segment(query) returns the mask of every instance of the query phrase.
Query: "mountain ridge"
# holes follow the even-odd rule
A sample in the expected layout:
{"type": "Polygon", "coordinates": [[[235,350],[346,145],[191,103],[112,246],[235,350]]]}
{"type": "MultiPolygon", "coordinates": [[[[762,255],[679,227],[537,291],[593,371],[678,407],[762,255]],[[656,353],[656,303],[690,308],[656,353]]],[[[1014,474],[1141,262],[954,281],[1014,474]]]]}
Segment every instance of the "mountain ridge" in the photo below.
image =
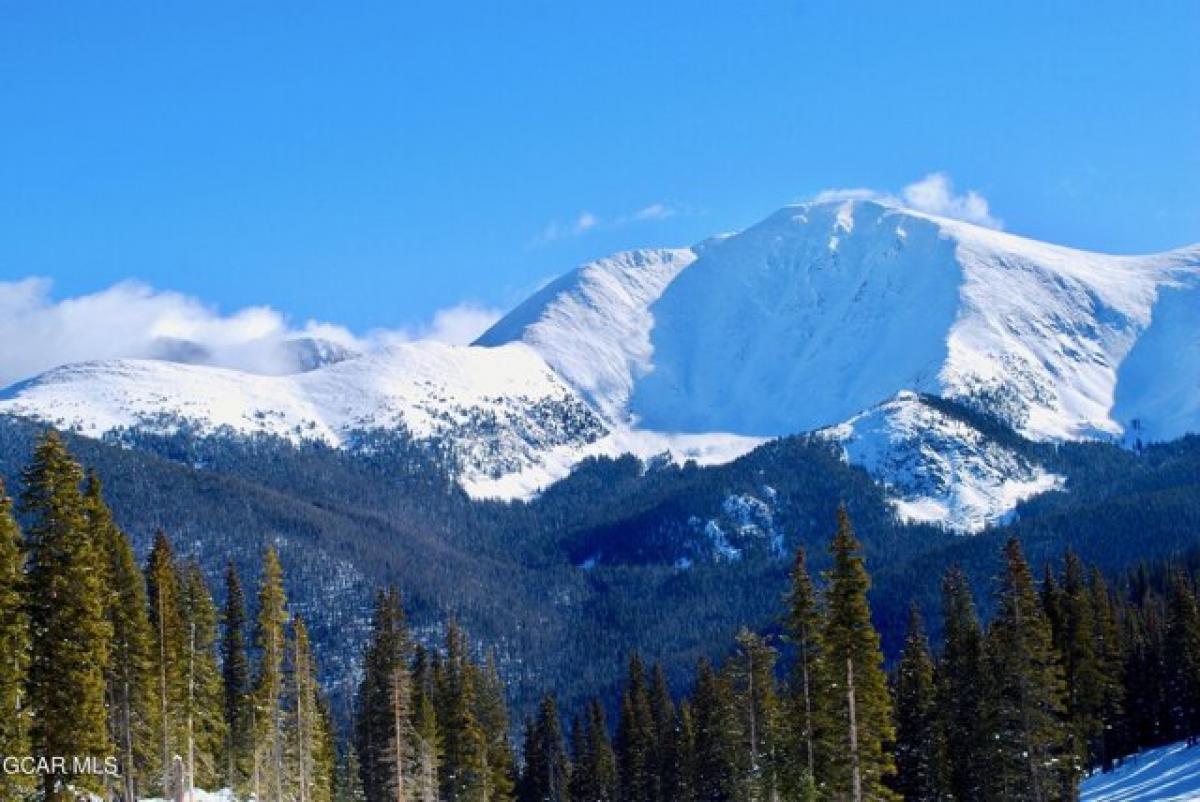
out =
{"type": "Polygon", "coordinates": [[[541,491],[588,457],[631,454],[710,464],[732,460],[771,437],[813,431],[835,432],[848,460],[865,466],[892,493],[897,513],[971,532],[1005,519],[1021,497],[1055,487],[1051,472],[1014,458],[957,423],[934,437],[914,437],[911,421],[936,419],[916,394],[942,396],[988,413],[1033,441],[1121,440],[1129,444],[1167,440],[1200,428],[1200,245],[1146,256],[1108,256],[1052,245],[874,200],[835,200],[790,205],[740,232],[687,248],[630,250],[586,264],[549,283],[466,347],[412,342],[365,354],[340,353],[280,377],[160,360],[113,360],[64,366],[0,391],[0,414],[23,415],[98,437],[133,430],[261,433],[349,448],[360,432],[395,429],[438,444],[459,482],[475,497],[524,498],[541,491]],[[862,448],[869,420],[872,446],[862,448]]]}

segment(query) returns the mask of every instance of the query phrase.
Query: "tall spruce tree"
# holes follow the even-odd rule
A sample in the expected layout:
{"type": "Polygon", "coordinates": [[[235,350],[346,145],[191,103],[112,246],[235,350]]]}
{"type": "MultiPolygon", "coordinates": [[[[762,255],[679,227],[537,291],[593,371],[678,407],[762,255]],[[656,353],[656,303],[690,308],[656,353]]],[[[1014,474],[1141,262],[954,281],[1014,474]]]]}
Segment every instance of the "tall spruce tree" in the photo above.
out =
{"type": "Polygon", "coordinates": [[[250,668],[246,648],[246,623],[245,596],[235,565],[229,560],[224,574],[225,596],[221,619],[221,640],[220,644],[224,717],[226,726],[226,740],[224,745],[222,761],[225,785],[239,792],[245,790],[250,779],[252,742],[250,686],[250,668]]]}
{"type": "Polygon", "coordinates": [[[108,564],[106,612],[112,631],[110,663],[106,678],[106,696],[110,737],[116,749],[120,767],[119,785],[124,799],[134,800],[152,781],[159,762],[154,739],[156,715],[152,653],[153,641],[145,583],[129,540],[117,526],[103,498],[101,482],[96,472],[89,472],[85,492],[85,503],[92,540],[100,546],[108,564]]]}
{"type": "Polygon", "coordinates": [[[833,565],[829,573],[826,594],[827,617],[824,626],[818,690],[819,725],[819,785],[830,799],[860,802],[864,799],[892,800],[896,798],[885,782],[895,772],[890,746],[894,739],[892,710],[878,634],[873,625],[867,597],[870,581],[859,544],[844,506],[838,512],[837,531],[831,545],[833,565]]]}
{"type": "Polygon", "coordinates": [[[252,757],[252,786],[255,798],[264,802],[284,802],[284,790],[288,783],[285,755],[285,729],[283,716],[284,672],[286,649],[287,602],[283,584],[283,571],[276,550],[272,547],[266,551],[258,596],[258,610],[254,641],[259,660],[252,691],[253,742],[252,757]]]}
{"type": "MultiPolygon", "coordinates": [[[[0,481],[0,755],[12,756],[29,754],[30,744],[29,740],[30,716],[25,690],[26,673],[28,669],[30,652],[29,621],[22,592],[25,580],[24,571],[25,558],[21,533],[12,513],[12,502],[0,481]]],[[[31,789],[32,777],[3,771],[0,775],[0,799],[19,799],[31,789]]]]}
{"type": "Polygon", "coordinates": [[[1200,736],[1200,612],[1193,587],[1184,573],[1177,569],[1171,572],[1168,584],[1166,614],[1165,660],[1169,667],[1167,680],[1171,705],[1171,720],[1174,738],[1186,739],[1189,745],[1195,744],[1200,736]]]}
{"type": "Polygon", "coordinates": [[[778,799],[780,795],[779,767],[781,756],[779,748],[780,708],[774,680],[777,652],[760,636],[744,628],[736,635],[736,652],[727,664],[732,684],[733,699],[740,729],[741,756],[738,762],[742,775],[740,796],[753,802],[778,799]]]}
{"type": "Polygon", "coordinates": [[[634,652],[629,659],[628,677],[622,697],[615,745],[621,786],[620,795],[622,802],[654,802],[654,725],[647,677],[644,664],[640,656],[634,652]]]}
{"type": "Polygon", "coordinates": [[[323,713],[320,689],[308,631],[303,619],[297,615],[293,623],[290,697],[292,701],[292,720],[290,729],[293,746],[289,751],[294,763],[290,773],[294,789],[292,796],[298,802],[329,802],[331,791],[324,752],[327,738],[327,722],[323,713]]]}
{"type": "Polygon", "coordinates": [[[665,671],[661,663],[656,663],[653,669],[649,697],[652,729],[651,752],[651,787],[654,799],[664,802],[670,802],[672,788],[677,784],[678,762],[678,722],[665,671]]]}
{"type": "MultiPolygon", "coordinates": [[[[442,753],[440,729],[436,711],[436,681],[433,668],[433,662],[425,648],[417,645],[413,667],[413,726],[416,788],[415,799],[419,802],[437,802],[439,791],[439,775],[442,753]]],[[[508,731],[506,726],[504,733],[506,740],[508,731]]]]}
{"type": "Polygon", "coordinates": [[[562,733],[560,716],[554,697],[547,694],[540,703],[537,716],[530,724],[530,731],[526,740],[528,747],[520,785],[520,802],[568,802],[570,798],[570,765],[562,733]]]}
{"type": "Polygon", "coordinates": [[[823,624],[816,591],[807,567],[805,550],[798,548],[790,575],[790,589],[786,599],[785,632],[795,651],[795,658],[789,677],[788,695],[785,701],[783,745],[785,752],[780,779],[786,795],[798,799],[815,799],[815,684],[821,648],[820,640],[823,624]]]}
{"type": "Polygon", "coordinates": [[[692,794],[694,799],[704,802],[731,802],[738,798],[738,760],[740,753],[740,731],[734,710],[727,678],[718,674],[707,660],[702,660],[698,666],[692,713],[694,725],[694,747],[692,755],[692,794]]]}
{"type": "Polygon", "coordinates": [[[670,799],[674,802],[696,802],[699,798],[697,787],[700,772],[697,765],[698,753],[696,722],[693,705],[689,700],[685,699],[679,704],[677,747],[677,769],[674,784],[670,790],[670,799]]]}
{"type": "Polygon", "coordinates": [[[1070,723],[1070,755],[1073,760],[1072,770],[1075,776],[1069,781],[1073,786],[1089,764],[1092,748],[1103,735],[1104,680],[1096,650],[1096,627],[1092,593],[1088,586],[1084,564],[1073,551],[1066,554],[1061,599],[1060,622],[1055,635],[1056,645],[1063,664],[1066,693],[1065,703],[1070,723]]]}
{"type": "Polygon", "coordinates": [[[991,745],[987,774],[988,780],[987,798],[1012,802],[1047,802],[1071,797],[1073,772],[1069,751],[1069,730],[1064,702],[1065,692],[1061,666],[1053,645],[1051,628],[1017,539],[1010,539],[1003,549],[1004,569],[998,595],[998,610],[986,637],[987,691],[985,706],[991,745]]]}
{"type": "Polygon", "coordinates": [[[145,570],[145,574],[152,635],[151,654],[155,700],[153,721],[157,756],[156,785],[164,796],[172,793],[173,757],[184,753],[186,739],[186,722],[182,710],[186,694],[184,672],[185,634],[181,609],[181,590],[175,556],[166,533],[159,529],[155,534],[145,570]]]}
{"type": "MultiPolygon", "coordinates": [[[[577,728],[573,728],[572,748],[571,797],[576,802],[615,802],[618,798],[618,788],[616,758],[609,738],[603,706],[598,700],[594,699],[589,702],[584,716],[577,720],[577,728]]],[[[663,798],[675,799],[668,789],[663,798]]]]}
{"type": "Polygon", "coordinates": [[[485,799],[489,802],[512,802],[515,790],[515,760],[509,740],[509,720],[504,686],[494,656],[490,654],[480,678],[477,715],[485,743],[485,799]]]}
{"type": "Polygon", "coordinates": [[[369,799],[397,802],[414,796],[415,736],[413,730],[415,692],[410,663],[412,648],[399,591],[390,587],[386,592],[378,595],[372,623],[372,638],[367,652],[363,685],[360,693],[359,754],[363,764],[364,789],[369,799]]]}
{"type": "MultiPolygon", "coordinates": [[[[31,522],[25,535],[29,556],[27,601],[32,643],[27,690],[32,714],[32,749],[35,754],[102,758],[113,753],[104,699],[113,630],[107,616],[108,568],[101,546],[93,541],[81,488],[82,470],[55,431],[38,438],[31,463],[23,473],[24,489],[21,503],[31,522]]],[[[47,773],[42,780],[46,799],[62,799],[67,782],[91,791],[103,791],[103,781],[91,774],[76,774],[70,764],[65,775],[47,773]]]]}
{"type": "Polygon", "coordinates": [[[943,762],[944,752],[938,725],[934,666],[922,620],[914,604],[910,609],[906,639],[896,677],[896,788],[907,802],[938,802],[946,798],[943,782],[943,762]]]}
{"type": "Polygon", "coordinates": [[[466,634],[453,619],[448,626],[446,638],[446,652],[439,692],[439,720],[442,724],[443,755],[442,796],[444,802],[485,802],[487,784],[486,737],[478,718],[478,697],[479,671],[469,658],[466,634]]]}
{"type": "Polygon", "coordinates": [[[1133,742],[1143,745],[1160,745],[1172,739],[1170,682],[1166,657],[1166,641],[1161,600],[1147,594],[1137,594],[1134,607],[1125,618],[1125,640],[1128,645],[1126,664],[1126,676],[1134,680],[1127,685],[1128,710],[1125,722],[1133,742]]]}
{"type": "Polygon", "coordinates": [[[318,682],[317,689],[316,710],[320,732],[316,750],[313,757],[315,779],[313,788],[315,802],[332,802],[334,790],[338,781],[338,738],[335,719],[330,698],[318,682]]]}
{"type": "Polygon", "coordinates": [[[221,676],[217,661],[218,615],[201,568],[194,559],[183,568],[181,582],[181,616],[184,629],[184,650],[182,670],[184,689],[181,712],[185,730],[184,757],[189,788],[214,788],[222,776],[221,753],[227,737],[221,676]]]}
{"type": "Polygon", "coordinates": [[[333,796],[334,802],[368,802],[363,788],[359,760],[353,742],[347,746],[345,754],[337,763],[337,774],[333,796]]]}
{"type": "Polygon", "coordinates": [[[1101,681],[1099,717],[1104,726],[1099,737],[1094,739],[1090,749],[1092,766],[1108,771],[1113,767],[1115,759],[1129,749],[1127,729],[1125,722],[1125,676],[1126,650],[1118,618],[1117,606],[1107,583],[1098,568],[1093,567],[1088,581],[1094,613],[1094,630],[1095,652],[1099,666],[1101,681]]]}
{"type": "Polygon", "coordinates": [[[948,570],[942,582],[942,608],[944,624],[944,647],[937,673],[937,692],[938,716],[942,740],[953,747],[947,750],[947,781],[951,797],[956,800],[974,800],[983,798],[989,743],[983,717],[984,660],[983,635],[967,576],[955,565],[948,570]]]}

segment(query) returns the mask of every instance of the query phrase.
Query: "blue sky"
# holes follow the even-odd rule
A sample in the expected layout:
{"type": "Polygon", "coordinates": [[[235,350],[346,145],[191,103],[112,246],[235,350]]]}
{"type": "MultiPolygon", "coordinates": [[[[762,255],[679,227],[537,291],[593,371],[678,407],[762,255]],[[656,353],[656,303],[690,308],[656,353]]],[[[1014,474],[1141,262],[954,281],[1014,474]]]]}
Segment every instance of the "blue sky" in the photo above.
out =
{"type": "Polygon", "coordinates": [[[5,3],[0,11],[0,280],[50,277],[56,300],[95,292],[127,278],[186,294],[225,311],[266,303],[295,320],[333,320],[359,330],[418,326],[439,310],[467,300],[492,309],[510,305],[543,280],[589,258],[636,245],[682,245],[754,222],[782,204],[831,187],[867,187],[893,192],[935,170],[980,193],[1011,232],[1112,252],[1148,252],[1200,241],[1200,3],[1186,2],[685,2],[123,3],[5,3]]]}

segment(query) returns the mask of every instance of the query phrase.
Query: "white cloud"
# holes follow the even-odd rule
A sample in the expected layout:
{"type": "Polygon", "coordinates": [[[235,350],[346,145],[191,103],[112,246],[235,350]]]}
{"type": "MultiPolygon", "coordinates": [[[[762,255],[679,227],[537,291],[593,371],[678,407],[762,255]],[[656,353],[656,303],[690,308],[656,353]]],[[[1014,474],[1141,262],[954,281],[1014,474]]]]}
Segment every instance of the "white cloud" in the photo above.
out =
{"type": "Polygon", "coordinates": [[[471,343],[502,317],[502,311],[468,302],[440,310],[435,313],[431,322],[420,328],[416,339],[434,340],[451,344],[464,345],[471,343]]]}
{"type": "Polygon", "coordinates": [[[583,211],[569,224],[565,225],[557,221],[550,222],[534,240],[532,244],[543,245],[566,238],[579,236],[593,229],[601,223],[599,216],[589,211],[583,211]]]}
{"type": "Polygon", "coordinates": [[[935,172],[903,188],[901,196],[905,203],[912,208],[931,214],[958,219],[994,228],[1003,228],[1003,222],[991,215],[987,199],[975,190],[969,190],[963,194],[955,195],[952,179],[943,172],[935,172]]]}
{"type": "Polygon", "coordinates": [[[639,210],[633,214],[634,221],[653,221],[669,219],[677,214],[677,210],[672,207],[662,203],[654,203],[639,210]]]}
{"type": "Polygon", "coordinates": [[[1003,221],[992,215],[987,199],[977,190],[969,190],[962,194],[955,194],[952,178],[943,172],[934,172],[902,188],[899,195],[863,188],[840,188],[822,190],[813,198],[817,201],[854,200],[873,199],[906,207],[934,215],[956,219],[998,229],[1003,229],[1003,221]]]}
{"type": "Polygon", "coordinates": [[[632,212],[616,215],[610,219],[606,219],[591,211],[583,211],[569,224],[553,221],[545,226],[539,234],[534,237],[531,244],[535,246],[543,246],[559,240],[581,236],[597,229],[616,229],[635,223],[666,220],[679,214],[679,209],[665,203],[655,202],[632,212]]]}
{"type": "Polygon", "coordinates": [[[600,218],[592,212],[585,211],[581,213],[575,222],[572,228],[572,232],[576,235],[582,234],[596,227],[600,222],[600,218]]]}
{"type": "Polygon", "coordinates": [[[0,388],[63,364],[100,359],[125,358],[170,358],[269,374],[296,370],[295,354],[285,343],[300,337],[320,338],[363,353],[395,342],[428,339],[457,344],[469,343],[499,317],[499,311],[469,302],[437,311],[427,323],[401,329],[372,331],[361,338],[342,325],[317,321],[294,325],[283,313],[266,306],[249,307],[226,314],[188,295],[158,290],[136,282],[121,282],[98,292],[59,300],[52,297],[49,279],[31,278],[13,282],[0,282],[0,388]]]}

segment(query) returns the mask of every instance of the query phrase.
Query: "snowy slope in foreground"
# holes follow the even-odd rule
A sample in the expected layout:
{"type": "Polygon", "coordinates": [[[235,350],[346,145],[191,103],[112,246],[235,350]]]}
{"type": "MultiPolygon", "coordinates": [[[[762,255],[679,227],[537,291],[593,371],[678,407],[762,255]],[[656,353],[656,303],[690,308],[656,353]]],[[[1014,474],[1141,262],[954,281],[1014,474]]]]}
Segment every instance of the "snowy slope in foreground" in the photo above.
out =
{"type": "Polygon", "coordinates": [[[1187,748],[1182,742],[1147,751],[1127,759],[1125,765],[1107,774],[1097,774],[1084,780],[1081,789],[1081,802],[1183,802],[1200,799],[1200,748],[1187,748]]]}
{"type": "Polygon", "coordinates": [[[974,427],[925,403],[917,394],[905,391],[893,399],[821,433],[841,443],[848,462],[862,466],[884,488],[902,521],[939,524],[958,531],[975,532],[1004,520],[1021,500],[1062,486],[1062,479],[992,440],[974,427]]]}

